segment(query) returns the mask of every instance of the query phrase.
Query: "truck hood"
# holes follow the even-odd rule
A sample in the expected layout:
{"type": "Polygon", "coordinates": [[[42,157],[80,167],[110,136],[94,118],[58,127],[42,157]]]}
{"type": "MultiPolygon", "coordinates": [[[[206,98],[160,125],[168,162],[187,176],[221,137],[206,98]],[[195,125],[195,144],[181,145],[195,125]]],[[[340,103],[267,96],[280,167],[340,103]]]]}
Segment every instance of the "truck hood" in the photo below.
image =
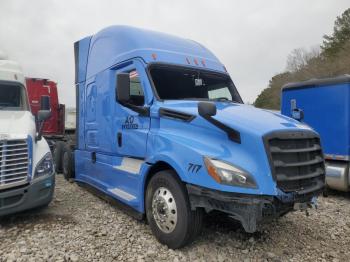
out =
{"type": "Polygon", "coordinates": [[[0,135],[20,136],[24,136],[31,135],[33,138],[35,135],[36,129],[33,115],[28,111],[8,111],[0,110],[0,135]]]}
{"type": "MultiPolygon", "coordinates": [[[[256,133],[258,135],[263,135],[270,132],[275,131],[288,129],[289,130],[294,129],[301,130],[299,129],[310,130],[310,127],[300,122],[272,111],[255,108],[254,106],[236,103],[220,102],[215,102],[217,109],[217,113],[214,117],[215,119],[236,130],[242,132],[256,133]]],[[[198,116],[197,101],[165,101],[162,107],[165,108],[198,116]]]]}

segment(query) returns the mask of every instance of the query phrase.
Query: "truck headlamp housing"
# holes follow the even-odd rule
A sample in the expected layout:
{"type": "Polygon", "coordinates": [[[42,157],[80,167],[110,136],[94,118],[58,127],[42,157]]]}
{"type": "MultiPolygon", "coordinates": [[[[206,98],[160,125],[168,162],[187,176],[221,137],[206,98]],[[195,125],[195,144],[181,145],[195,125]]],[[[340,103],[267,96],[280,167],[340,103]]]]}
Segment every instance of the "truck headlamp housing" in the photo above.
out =
{"type": "Polygon", "coordinates": [[[51,175],[54,171],[53,165],[53,161],[51,153],[47,153],[39,162],[35,170],[34,179],[35,179],[46,176],[51,175]]]}
{"type": "Polygon", "coordinates": [[[204,162],[207,169],[209,175],[218,183],[227,185],[243,187],[252,188],[257,188],[256,182],[252,176],[247,172],[233,165],[219,160],[209,158],[204,156],[204,162]]]}

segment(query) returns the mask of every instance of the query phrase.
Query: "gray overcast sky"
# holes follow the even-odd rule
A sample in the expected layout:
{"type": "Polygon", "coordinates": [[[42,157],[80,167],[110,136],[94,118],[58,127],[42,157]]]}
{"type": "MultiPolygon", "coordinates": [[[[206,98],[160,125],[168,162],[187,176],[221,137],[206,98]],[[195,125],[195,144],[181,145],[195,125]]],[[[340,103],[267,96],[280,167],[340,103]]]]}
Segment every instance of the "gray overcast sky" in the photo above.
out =
{"type": "Polygon", "coordinates": [[[258,94],[267,86],[270,78],[275,74],[285,69],[287,55],[295,48],[304,47],[308,48],[320,44],[325,33],[331,33],[335,18],[350,7],[350,0],[273,0],[209,1],[159,0],[129,1],[107,0],[94,1],[80,0],[61,1],[57,0],[0,0],[0,50],[4,50],[10,58],[21,63],[27,76],[47,78],[58,81],[60,101],[74,107],[75,102],[74,85],[74,68],[73,43],[81,38],[92,34],[109,25],[120,24],[136,26],[169,33],[198,41],[214,52],[227,68],[245,102],[253,102],[258,94]]]}

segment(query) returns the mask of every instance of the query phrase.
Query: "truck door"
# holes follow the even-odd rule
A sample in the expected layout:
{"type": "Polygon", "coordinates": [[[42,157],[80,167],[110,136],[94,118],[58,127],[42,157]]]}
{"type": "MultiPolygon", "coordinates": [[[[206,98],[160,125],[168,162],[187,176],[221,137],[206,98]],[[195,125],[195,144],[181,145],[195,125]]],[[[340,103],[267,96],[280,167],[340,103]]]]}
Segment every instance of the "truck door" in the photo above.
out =
{"type": "MultiPolygon", "coordinates": [[[[117,120],[117,128],[116,132],[117,146],[117,150],[118,154],[124,157],[138,158],[143,159],[146,155],[146,149],[148,132],[150,127],[150,117],[136,112],[129,107],[120,104],[116,101],[116,112],[115,116],[117,120]]],[[[144,89],[145,81],[141,80],[146,78],[146,74],[142,68],[143,67],[137,68],[134,64],[122,70],[118,70],[118,72],[129,73],[130,79],[130,100],[128,104],[140,107],[146,107],[145,88],[144,89]]]]}

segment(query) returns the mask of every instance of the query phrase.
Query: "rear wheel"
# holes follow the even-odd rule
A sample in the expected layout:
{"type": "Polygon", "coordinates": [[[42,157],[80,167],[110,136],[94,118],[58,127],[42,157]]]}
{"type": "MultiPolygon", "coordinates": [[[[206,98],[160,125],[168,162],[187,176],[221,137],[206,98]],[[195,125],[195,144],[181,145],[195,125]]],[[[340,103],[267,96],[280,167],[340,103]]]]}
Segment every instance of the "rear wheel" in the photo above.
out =
{"type": "Polygon", "coordinates": [[[201,231],[203,214],[202,210],[191,210],[186,190],[182,182],[177,179],[174,171],[169,170],[159,172],[152,177],[147,187],[146,194],[146,213],[149,224],[153,233],[160,243],[167,245],[170,248],[175,249],[180,248],[193,241],[196,236],[201,231]]]}
{"type": "Polygon", "coordinates": [[[63,152],[65,145],[65,143],[61,141],[59,141],[55,143],[53,153],[53,161],[54,159],[55,169],[56,173],[62,173],[62,160],[63,152]]]}
{"type": "Polygon", "coordinates": [[[324,188],[323,192],[321,193],[323,193],[323,197],[328,197],[329,195],[329,187],[326,185],[324,188]]]}
{"type": "Polygon", "coordinates": [[[70,181],[75,178],[74,161],[74,154],[69,145],[66,145],[63,152],[62,163],[63,174],[65,179],[69,181],[70,181]]]}

